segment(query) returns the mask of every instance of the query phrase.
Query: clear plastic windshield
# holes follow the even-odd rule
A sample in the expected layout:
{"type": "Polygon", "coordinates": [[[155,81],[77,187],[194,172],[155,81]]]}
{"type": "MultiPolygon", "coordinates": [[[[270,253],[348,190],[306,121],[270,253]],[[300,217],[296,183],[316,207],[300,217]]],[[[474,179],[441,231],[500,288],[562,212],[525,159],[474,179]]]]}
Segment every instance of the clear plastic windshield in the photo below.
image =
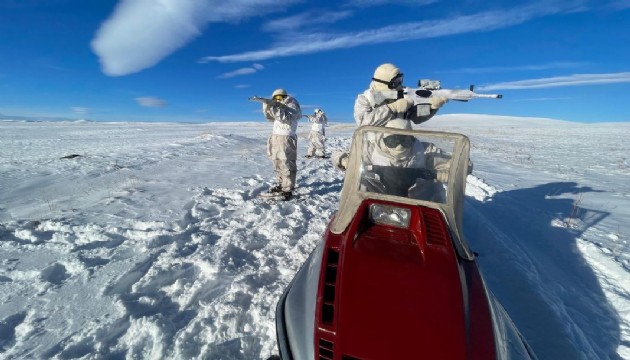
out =
{"type": "Polygon", "coordinates": [[[447,203],[448,180],[450,176],[451,158],[455,144],[453,139],[423,135],[413,135],[403,131],[396,133],[383,133],[372,131],[364,132],[359,181],[359,190],[369,192],[396,196],[439,203],[447,203]]]}

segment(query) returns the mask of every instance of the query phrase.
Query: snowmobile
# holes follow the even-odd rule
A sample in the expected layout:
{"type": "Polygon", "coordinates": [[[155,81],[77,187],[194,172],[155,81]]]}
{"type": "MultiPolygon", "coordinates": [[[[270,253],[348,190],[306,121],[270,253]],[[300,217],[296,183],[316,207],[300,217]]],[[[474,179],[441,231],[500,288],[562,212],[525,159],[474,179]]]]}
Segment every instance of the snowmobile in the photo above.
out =
{"type": "Polygon", "coordinates": [[[462,220],[466,178],[469,171],[469,139],[461,134],[375,127],[361,127],[354,133],[338,211],[329,223],[322,240],[299,270],[279,300],[276,311],[276,324],[279,353],[282,360],[429,359],[535,359],[535,355],[504,309],[486,286],[472,251],[464,238],[462,220]],[[385,166],[370,155],[389,137],[389,143],[416,141],[423,146],[416,156],[425,158],[406,166],[385,166]],[[447,181],[438,181],[437,169],[447,172],[447,181]]]}

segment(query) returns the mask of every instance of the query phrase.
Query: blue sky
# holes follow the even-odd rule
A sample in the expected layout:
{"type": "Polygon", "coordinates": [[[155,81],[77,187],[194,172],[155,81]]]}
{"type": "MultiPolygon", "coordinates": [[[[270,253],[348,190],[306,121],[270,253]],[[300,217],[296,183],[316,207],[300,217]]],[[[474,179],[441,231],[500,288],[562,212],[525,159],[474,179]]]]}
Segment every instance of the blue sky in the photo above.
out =
{"type": "Polygon", "coordinates": [[[0,114],[8,116],[83,118],[100,121],[262,121],[259,104],[246,101],[251,95],[269,96],[273,90],[282,86],[299,100],[306,114],[321,106],[334,121],[352,121],[354,98],[368,87],[375,67],[384,62],[394,63],[404,71],[406,85],[412,86],[421,78],[440,79],[444,88],[465,88],[474,83],[478,91],[504,94],[503,100],[478,99],[467,103],[448,102],[440,112],[542,117],[584,122],[630,121],[630,0],[499,1],[389,0],[346,0],[310,2],[295,0],[117,0],[0,0],[0,114]]]}

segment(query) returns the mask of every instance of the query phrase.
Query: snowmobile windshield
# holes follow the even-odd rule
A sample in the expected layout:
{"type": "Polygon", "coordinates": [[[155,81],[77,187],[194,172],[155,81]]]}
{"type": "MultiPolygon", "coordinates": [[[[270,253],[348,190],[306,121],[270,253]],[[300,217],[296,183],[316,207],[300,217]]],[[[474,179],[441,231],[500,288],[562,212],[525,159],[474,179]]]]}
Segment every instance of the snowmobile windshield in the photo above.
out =
{"type": "Polygon", "coordinates": [[[448,182],[452,155],[455,144],[453,139],[446,138],[432,137],[425,134],[419,135],[414,135],[368,131],[363,134],[360,172],[358,178],[360,191],[369,192],[432,202],[447,203],[448,182]]]}
{"type": "Polygon", "coordinates": [[[331,231],[336,234],[341,234],[354,218],[363,201],[372,199],[412,205],[418,205],[438,209],[444,214],[460,256],[466,259],[475,258],[463,239],[463,209],[466,179],[469,170],[469,140],[465,135],[453,133],[430,131],[397,129],[383,127],[361,126],[355,132],[349,154],[343,187],[340,198],[339,210],[332,223],[331,231]],[[389,135],[395,138],[384,141],[389,135]]]}

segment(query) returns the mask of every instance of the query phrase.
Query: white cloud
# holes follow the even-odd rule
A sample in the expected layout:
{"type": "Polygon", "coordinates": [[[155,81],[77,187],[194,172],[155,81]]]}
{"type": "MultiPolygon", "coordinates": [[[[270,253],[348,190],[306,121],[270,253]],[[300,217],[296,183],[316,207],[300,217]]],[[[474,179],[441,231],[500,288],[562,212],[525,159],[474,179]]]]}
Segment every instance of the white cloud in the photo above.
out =
{"type": "Polygon", "coordinates": [[[71,107],[71,110],[76,114],[81,115],[85,115],[89,114],[89,109],[84,107],[71,107]]]}
{"type": "Polygon", "coordinates": [[[163,108],[167,106],[167,102],[164,100],[158,98],[152,97],[139,97],[135,98],[136,102],[141,106],[148,107],[160,108],[163,108]]]}
{"type": "Polygon", "coordinates": [[[536,71],[554,69],[558,69],[575,68],[587,65],[587,63],[581,62],[550,62],[552,63],[530,65],[512,66],[504,66],[469,68],[465,68],[443,71],[439,71],[442,73],[490,73],[503,72],[526,71],[536,71]]]}
{"type": "Polygon", "coordinates": [[[332,24],[346,18],[350,17],[353,13],[349,11],[327,12],[329,11],[312,11],[303,13],[284,18],[274,20],[267,23],[262,27],[262,31],[275,32],[291,32],[302,28],[326,24],[332,24]]]}
{"type": "Polygon", "coordinates": [[[611,2],[610,7],[614,10],[624,10],[630,8],[630,0],[616,0],[611,2]]]}
{"type": "Polygon", "coordinates": [[[364,7],[368,7],[385,5],[398,4],[413,6],[422,6],[438,2],[438,0],[350,0],[347,4],[351,6],[364,7]]]}
{"type": "Polygon", "coordinates": [[[252,86],[248,84],[239,84],[234,86],[236,87],[234,88],[241,89],[248,88],[252,86]]]}
{"type": "Polygon", "coordinates": [[[517,102],[527,102],[531,101],[535,102],[544,101],[555,101],[570,100],[574,98],[568,97],[541,97],[539,98],[528,98],[514,99],[510,99],[510,101],[517,102]]]}
{"type": "Polygon", "coordinates": [[[620,73],[596,74],[576,74],[568,76],[563,76],[507,82],[479,86],[478,89],[483,91],[498,90],[509,90],[532,89],[590,85],[618,83],[630,83],[630,72],[622,72],[620,73]]]}
{"type": "Polygon", "coordinates": [[[392,25],[381,28],[349,33],[333,34],[316,33],[300,35],[296,34],[292,35],[290,41],[278,43],[273,47],[264,50],[252,51],[239,54],[220,56],[209,56],[202,58],[201,62],[215,61],[224,62],[256,61],[274,58],[327,51],[344,48],[351,48],[366,45],[432,38],[474,32],[484,32],[518,25],[539,17],[562,13],[577,11],[583,9],[581,1],[571,3],[561,2],[557,3],[551,2],[542,7],[538,4],[521,7],[506,11],[489,11],[471,15],[465,15],[442,20],[414,22],[392,25]]]}
{"type": "Polygon", "coordinates": [[[218,76],[218,78],[231,78],[236,76],[247,75],[255,73],[265,68],[264,67],[264,66],[260,64],[253,64],[251,67],[247,67],[238,69],[218,76]]]}
{"type": "Polygon", "coordinates": [[[298,0],[232,0],[228,1],[206,0],[121,0],[111,16],[100,27],[91,43],[92,49],[99,58],[103,72],[110,76],[120,76],[134,73],[153,66],[170,54],[180,48],[199,35],[209,22],[233,22],[275,11],[280,11],[298,0]]]}

